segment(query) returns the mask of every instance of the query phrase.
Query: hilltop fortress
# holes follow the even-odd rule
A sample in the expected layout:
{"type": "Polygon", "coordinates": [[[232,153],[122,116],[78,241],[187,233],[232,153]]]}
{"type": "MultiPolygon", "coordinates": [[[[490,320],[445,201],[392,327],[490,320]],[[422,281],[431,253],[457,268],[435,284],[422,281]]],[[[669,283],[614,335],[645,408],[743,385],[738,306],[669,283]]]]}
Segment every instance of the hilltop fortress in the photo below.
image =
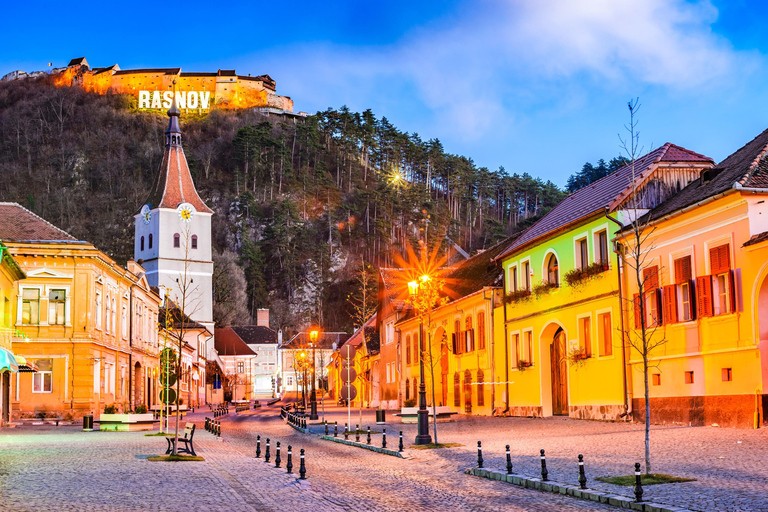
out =
{"type": "MultiPolygon", "coordinates": [[[[249,76],[237,75],[235,70],[219,70],[215,72],[182,72],[180,68],[160,68],[123,70],[117,65],[91,68],[85,57],[70,60],[66,67],[51,69],[50,73],[56,86],[64,87],[79,86],[87,91],[102,94],[108,93],[129,94],[137,98],[139,109],[169,109],[173,95],[172,89],[175,82],[177,104],[182,111],[206,112],[213,108],[235,109],[258,108],[274,113],[293,114],[293,102],[290,97],[276,94],[276,83],[269,75],[249,76]]],[[[6,81],[37,77],[48,74],[40,71],[29,73],[22,71],[14,71],[4,76],[1,81],[6,81]]]]}

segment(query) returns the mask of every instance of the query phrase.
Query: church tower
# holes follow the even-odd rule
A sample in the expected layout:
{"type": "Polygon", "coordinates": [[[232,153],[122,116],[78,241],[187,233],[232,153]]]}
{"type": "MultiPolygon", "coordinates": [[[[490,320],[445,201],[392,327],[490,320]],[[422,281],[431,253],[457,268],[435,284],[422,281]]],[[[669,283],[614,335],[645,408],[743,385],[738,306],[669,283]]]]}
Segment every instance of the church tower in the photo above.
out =
{"type": "Polygon", "coordinates": [[[161,296],[167,290],[170,298],[180,306],[182,299],[179,283],[184,283],[185,261],[188,286],[185,311],[191,318],[205,325],[213,332],[212,299],[212,275],[213,271],[212,254],[211,217],[213,212],[200,198],[195,188],[181,143],[181,131],[179,127],[179,111],[174,100],[168,112],[169,124],[166,134],[164,155],[156,181],[146,202],[135,216],[135,240],[134,259],[141,260],[150,285],[159,286],[161,296]]]}

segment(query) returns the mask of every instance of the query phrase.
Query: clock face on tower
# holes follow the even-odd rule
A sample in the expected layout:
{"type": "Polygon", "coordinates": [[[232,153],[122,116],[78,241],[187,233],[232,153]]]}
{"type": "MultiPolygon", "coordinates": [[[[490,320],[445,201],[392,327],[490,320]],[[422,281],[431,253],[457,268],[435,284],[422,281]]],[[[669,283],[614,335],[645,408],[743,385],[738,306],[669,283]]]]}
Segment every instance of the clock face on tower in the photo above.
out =
{"type": "Polygon", "coordinates": [[[150,208],[148,205],[144,205],[141,210],[141,214],[144,224],[149,224],[151,219],[151,213],[150,208]]]}
{"type": "Polygon", "coordinates": [[[192,216],[195,212],[195,207],[188,203],[181,203],[177,208],[177,212],[180,219],[184,222],[191,222],[192,216]]]}

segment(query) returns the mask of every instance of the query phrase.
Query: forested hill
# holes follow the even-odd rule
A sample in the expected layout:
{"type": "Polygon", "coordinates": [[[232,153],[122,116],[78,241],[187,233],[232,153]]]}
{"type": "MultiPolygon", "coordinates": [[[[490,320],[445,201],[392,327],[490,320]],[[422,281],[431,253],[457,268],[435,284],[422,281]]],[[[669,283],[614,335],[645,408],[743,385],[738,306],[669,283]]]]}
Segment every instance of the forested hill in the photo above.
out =
{"type": "MultiPolygon", "coordinates": [[[[470,158],[446,153],[439,141],[400,131],[385,118],[378,118],[370,111],[355,114],[344,107],[295,120],[280,116],[266,117],[256,112],[216,110],[206,117],[181,116],[185,151],[200,195],[215,211],[213,223],[215,249],[225,254],[217,260],[219,265],[238,265],[245,271],[247,308],[222,321],[249,322],[248,314],[258,307],[271,307],[274,327],[296,330],[315,320],[326,329],[350,330],[351,324],[346,298],[354,289],[354,276],[362,261],[375,266],[392,265],[392,255],[417,239],[420,230],[427,224],[430,245],[441,242],[448,247],[445,235],[469,253],[489,247],[552,207],[565,196],[555,184],[523,174],[477,167],[470,158]]],[[[138,112],[132,97],[89,94],[77,88],[55,88],[46,78],[0,83],[0,201],[17,201],[78,238],[88,240],[123,264],[133,254],[133,216],[145,200],[162,158],[166,114],[138,112]]],[[[243,276],[236,270],[225,275],[243,276]]]]}

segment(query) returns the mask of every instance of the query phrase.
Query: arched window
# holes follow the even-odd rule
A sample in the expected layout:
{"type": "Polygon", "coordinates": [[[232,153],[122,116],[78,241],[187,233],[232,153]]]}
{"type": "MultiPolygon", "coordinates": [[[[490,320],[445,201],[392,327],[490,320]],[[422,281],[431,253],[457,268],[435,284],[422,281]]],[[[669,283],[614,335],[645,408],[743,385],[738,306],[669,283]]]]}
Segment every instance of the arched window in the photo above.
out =
{"type": "Polygon", "coordinates": [[[459,372],[455,372],[454,377],[454,406],[458,408],[461,403],[460,380],[459,372]]]}
{"type": "Polygon", "coordinates": [[[173,245],[175,248],[179,248],[180,246],[180,237],[179,233],[175,233],[173,236],[173,245]]]}
{"type": "Polygon", "coordinates": [[[406,365],[411,365],[411,342],[410,335],[406,336],[406,365]]]}
{"type": "Polygon", "coordinates": [[[116,302],[114,298],[112,298],[111,307],[111,330],[112,334],[116,334],[117,329],[116,324],[116,302]]]}
{"type": "Polygon", "coordinates": [[[141,236],[140,241],[140,251],[144,251],[144,240],[145,242],[144,236],[141,236]]]}
{"type": "Polygon", "coordinates": [[[477,373],[477,406],[484,406],[484,375],[483,371],[479,369],[477,373]]]}
{"type": "Polygon", "coordinates": [[[197,235],[192,235],[191,240],[191,248],[193,249],[197,249],[198,247],[198,239],[197,235]]]}
{"type": "Polygon", "coordinates": [[[559,276],[558,261],[556,255],[553,253],[549,255],[547,262],[547,280],[550,284],[554,284],[555,286],[559,286],[559,276]]]}
{"type": "Polygon", "coordinates": [[[474,351],[474,332],[472,318],[471,316],[467,316],[465,320],[465,331],[464,335],[465,349],[466,352],[470,352],[474,351]]]}
{"type": "Polygon", "coordinates": [[[149,234],[148,237],[148,248],[151,249],[153,248],[153,234],[149,234]]]}
{"type": "Polygon", "coordinates": [[[477,330],[478,348],[481,350],[485,349],[485,329],[484,312],[482,311],[478,313],[477,320],[477,330]]]}
{"type": "Polygon", "coordinates": [[[453,350],[454,354],[459,354],[463,353],[463,343],[461,335],[460,320],[458,319],[454,322],[453,345],[453,350]]]}
{"type": "Polygon", "coordinates": [[[406,401],[410,400],[410,380],[408,379],[406,379],[405,388],[405,399],[406,401]]]}

